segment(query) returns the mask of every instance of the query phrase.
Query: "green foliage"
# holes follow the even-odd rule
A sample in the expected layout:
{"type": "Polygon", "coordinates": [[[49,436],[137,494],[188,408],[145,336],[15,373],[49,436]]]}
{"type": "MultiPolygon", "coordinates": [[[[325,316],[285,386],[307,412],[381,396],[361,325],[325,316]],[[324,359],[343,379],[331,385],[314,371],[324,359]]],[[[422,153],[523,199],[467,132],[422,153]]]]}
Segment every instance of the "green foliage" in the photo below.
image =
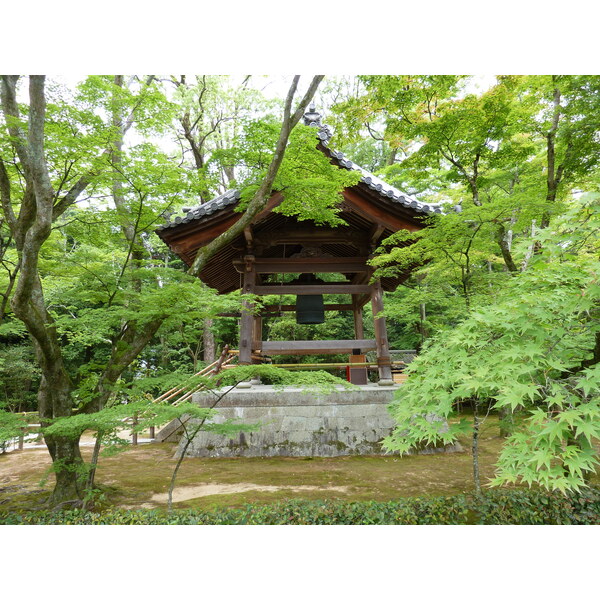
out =
{"type": "MultiPolygon", "coordinates": [[[[336,168],[323,153],[316,148],[315,129],[307,127],[297,127],[291,133],[288,147],[272,189],[283,192],[284,200],[274,211],[287,216],[292,216],[300,221],[310,220],[319,225],[337,226],[346,224],[337,215],[342,189],[355,184],[360,180],[360,172],[336,168]]],[[[279,124],[262,122],[258,128],[259,141],[253,136],[247,143],[251,151],[244,157],[246,161],[253,161],[254,169],[242,185],[240,203],[237,210],[244,210],[247,204],[259,187],[261,182],[279,131],[279,124]]]]}
{"type": "MultiPolygon", "coordinates": [[[[445,202],[447,215],[430,219],[426,231],[392,235],[372,262],[382,276],[413,271],[405,286],[388,296],[386,307],[391,347],[426,347],[392,410],[401,425],[387,443],[403,450],[415,444],[451,441],[465,427],[453,424],[447,432],[434,417],[449,418],[459,402],[485,409],[521,412],[517,428],[501,454],[497,482],[523,481],[561,490],[580,487],[596,464],[599,374],[596,353],[598,334],[598,200],[593,194],[574,202],[573,191],[599,192],[600,77],[594,76],[502,76],[484,93],[472,93],[472,77],[447,76],[365,76],[332,83],[337,148],[342,139],[350,156],[386,180],[424,200],[445,202]],[[460,214],[449,207],[461,204],[460,214]]],[[[232,79],[208,76],[159,82],[154,78],[127,77],[121,86],[110,76],[93,76],[73,91],[48,83],[44,149],[57,203],[83,175],[94,173],[79,206],[71,206],[58,220],[40,255],[39,270],[47,306],[55,324],[76,407],[109,405],[96,422],[78,414],[78,420],[53,424],[67,436],[90,427],[116,448],[122,419],[135,405],[114,404],[147,394],[156,395],[189,376],[201,366],[203,319],[239,310],[240,295],[221,297],[184,274],[184,264],[173,260],[153,232],[165,213],[205,200],[231,186],[243,189],[240,210],[255,192],[270,161],[279,129],[280,101],[268,101],[246,80],[235,86],[232,79]],[[155,141],[175,134],[184,145],[194,138],[197,152],[182,152],[155,141]],[[108,153],[121,138],[116,124],[132,115],[133,125],[120,151],[108,153]],[[143,338],[142,350],[130,356],[134,341],[143,338]]],[[[361,174],[334,167],[315,147],[314,128],[296,127],[274,187],[285,195],[278,213],[319,224],[340,225],[337,209],[343,187],[355,184],[361,174]]],[[[0,398],[12,410],[31,408],[39,376],[24,329],[12,316],[9,303],[19,255],[3,217],[0,226],[0,398]]],[[[289,315],[265,326],[272,338],[352,337],[350,320],[332,313],[324,325],[299,329],[289,315]]],[[[7,172],[13,210],[18,214],[25,187],[22,168],[6,133],[0,137],[0,153],[7,172]]],[[[323,391],[341,383],[321,373],[262,372],[263,379],[278,385],[306,385],[323,391]]],[[[233,319],[214,322],[217,344],[237,344],[237,323],[233,319]]],[[[223,375],[223,385],[233,385],[239,373],[223,375]]],[[[25,128],[29,107],[23,104],[20,115],[25,128]]]]}
{"type": "Polygon", "coordinates": [[[35,411],[37,385],[39,381],[39,369],[36,365],[32,349],[25,340],[18,343],[8,343],[0,348],[0,406],[4,405],[13,411],[35,411]]]}
{"type": "Polygon", "coordinates": [[[279,103],[275,100],[267,100],[259,90],[249,84],[250,77],[236,82],[234,77],[200,75],[192,81],[182,76],[178,80],[171,78],[176,87],[173,98],[178,107],[177,118],[179,122],[178,135],[186,139],[186,144],[193,142],[195,150],[192,162],[184,154],[183,158],[187,163],[192,187],[203,203],[224,191],[224,187],[235,188],[253,169],[264,167],[264,159],[273,149],[263,145],[262,121],[279,103]]]}
{"type": "Polygon", "coordinates": [[[542,525],[546,524],[571,525],[595,525],[600,524],[600,489],[595,486],[566,494],[560,493],[549,493],[538,490],[495,490],[487,492],[474,501],[471,509],[476,515],[477,524],[518,525],[542,525]]]}
{"type": "Polygon", "coordinates": [[[346,389],[355,389],[356,386],[325,371],[301,371],[289,370],[266,364],[262,365],[236,366],[238,367],[225,371],[216,378],[217,385],[221,386],[234,385],[242,381],[258,377],[265,383],[276,386],[300,387],[306,389],[307,393],[324,395],[336,391],[341,386],[346,389]]]}
{"type": "Polygon", "coordinates": [[[0,513],[0,524],[125,525],[445,525],[490,524],[534,525],[551,524],[574,525],[600,525],[600,489],[594,486],[579,493],[564,494],[543,492],[536,490],[512,490],[492,491],[476,497],[460,495],[450,497],[408,498],[385,502],[366,501],[362,502],[345,502],[337,500],[312,501],[292,500],[270,504],[248,504],[240,508],[222,508],[215,510],[178,510],[170,513],[154,510],[133,510],[112,509],[102,512],[89,512],[74,510],[58,512],[42,511],[26,513],[0,513]]]}
{"type": "Polygon", "coordinates": [[[505,408],[528,415],[519,428],[507,441],[500,457],[498,476],[494,483],[515,482],[537,483],[551,490],[573,490],[585,486],[585,479],[598,462],[594,444],[600,437],[600,366],[594,358],[600,333],[600,264],[597,259],[599,246],[600,204],[593,196],[574,205],[569,213],[557,220],[553,229],[540,232],[538,238],[541,248],[527,271],[514,276],[502,287],[494,304],[477,308],[454,329],[441,333],[409,367],[409,380],[398,392],[390,409],[399,426],[385,442],[386,449],[405,451],[414,446],[435,441],[450,442],[462,428],[454,423],[447,432],[441,429],[440,421],[451,417],[457,403],[477,403],[489,408],[505,408]]]}
{"type": "Polygon", "coordinates": [[[10,442],[22,435],[27,422],[23,415],[3,410],[0,404],[0,453],[4,452],[10,442]]]}

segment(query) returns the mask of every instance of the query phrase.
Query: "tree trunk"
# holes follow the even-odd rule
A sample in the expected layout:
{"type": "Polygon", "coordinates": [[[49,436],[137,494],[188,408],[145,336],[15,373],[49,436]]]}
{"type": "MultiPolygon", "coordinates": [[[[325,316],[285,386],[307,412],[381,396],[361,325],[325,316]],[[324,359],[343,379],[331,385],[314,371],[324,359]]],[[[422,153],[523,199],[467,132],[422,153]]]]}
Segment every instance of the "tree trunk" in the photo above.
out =
{"type": "MultiPolygon", "coordinates": [[[[51,498],[51,504],[55,505],[81,499],[85,484],[84,464],[79,447],[79,438],[67,438],[59,436],[44,435],[44,439],[53,462],[53,467],[56,481],[51,498]]],[[[38,394],[39,415],[42,426],[49,424],[50,420],[57,417],[72,416],[72,402],[69,383],[65,376],[67,374],[58,370],[48,379],[46,368],[42,377],[38,394]]]]}
{"type": "Polygon", "coordinates": [[[46,435],[45,440],[51,455],[56,479],[56,483],[51,498],[51,504],[55,506],[67,502],[77,502],[81,500],[85,484],[85,469],[79,448],[79,439],[56,438],[52,439],[46,435]]]}
{"type": "Polygon", "coordinates": [[[208,318],[204,320],[203,343],[203,358],[206,363],[213,363],[216,357],[215,338],[213,330],[213,319],[208,318]]]}
{"type": "Polygon", "coordinates": [[[386,165],[389,166],[393,165],[395,163],[398,150],[397,148],[391,148],[386,160],[386,165]]]}
{"type": "Polygon", "coordinates": [[[511,251],[512,229],[507,232],[504,225],[501,223],[497,225],[495,238],[500,248],[505,265],[510,272],[517,272],[518,268],[514,261],[511,251]]]}
{"type": "MultiPolygon", "coordinates": [[[[557,86],[553,91],[553,115],[552,124],[546,135],[547,145],[547,183],[546,200],[547,204],[541,219],[541,229],[547,228],[550,222],[551,212],[549,205],[556,202],[558,191],[563,175],[567,157],[572,147],[570,142],[567,147],[567,152],[561,165],[556,166],[556,135],[558,131],[560,118],[563,108],[561,105],[561,94],[560,90],[557,86]]],[[[555,81],[555,75],[552,80],[555,81]]]]}
{"type": "Polygon", "coordinates": [[[505,438],[510,436],[512,434],[514,426],[513,413],[509,407],[504,407],[499,410],[500,418],[500,436],[505,438]]]}
{"type": "Polygon", "coordinates": [[[428,335],[425,323],[426,323],[426,307],[425,303],[419,303],[419,319],[418,328],[421,338],[419,350],[422,348],[428,335]]]}
{"type": "MultiPolygon", "coordinates": [[[[95,476],[103,437],[102,433],[98,430],[94,446],[92,457],[90,464],[90,468],[87,480],[87,491],[88,493],[93,489],[95,480],[95,476]]],[[[85,502],[84,507],[85,509],[85,502]]]]}

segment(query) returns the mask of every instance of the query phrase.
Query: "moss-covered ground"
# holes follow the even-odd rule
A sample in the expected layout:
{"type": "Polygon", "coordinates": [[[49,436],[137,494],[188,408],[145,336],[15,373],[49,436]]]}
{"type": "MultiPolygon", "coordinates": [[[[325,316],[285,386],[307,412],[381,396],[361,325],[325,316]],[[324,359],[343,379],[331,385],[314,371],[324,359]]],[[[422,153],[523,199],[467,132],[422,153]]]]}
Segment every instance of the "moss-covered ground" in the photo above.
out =
{"type": "MultiPolygon", "coordinates": [[[[239,506],[249,502],[265,503],[290,498],[316,499],[335,498],[347,500],[373,500],[382,501],[411,496],[444,496],[473,491],[470,439],[461,440],[465,451],[457,453],[405,456],[359,456],[328,458],[185,458],[179,473],[176,486],[179,491],[188,490],[190,498],[175,503],[176,508],[239,506]],[[269,492],[252,488],[269,486],[269,492]]],[[[115,456],[101,457],[96,479],[104,492],[104,505],[144,508],[165,506],[165,502],[158,495],[166,493],[175,461],[175,444],[153,443],[139,445],[115,456]]],[[[38,486],[51,463],[46,450],[26,450],[0,456],[0,511],[41,508],[53,484],[52,474],[43,487],[38,486]]],[[[494,465],[502,443],[497,420],[488,417],[481,436],[480,465],[483,481],[492,479],[495,469],[494,465]]],[[[87,460],[91,454],[91,447],[84,447],[81,451],[87,460]]]]}

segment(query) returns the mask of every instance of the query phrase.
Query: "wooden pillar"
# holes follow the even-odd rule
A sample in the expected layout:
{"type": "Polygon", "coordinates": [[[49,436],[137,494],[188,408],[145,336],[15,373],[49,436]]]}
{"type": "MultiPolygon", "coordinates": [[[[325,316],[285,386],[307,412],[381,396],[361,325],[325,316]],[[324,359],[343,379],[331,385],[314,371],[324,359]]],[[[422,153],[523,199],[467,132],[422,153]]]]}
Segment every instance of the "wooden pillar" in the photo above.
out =
{"type": "Polygon", "coordinates": [[[358,295],[352,295],[353,314],[354,320],[355,340],[364,339],[363,309],[360,306],[358,302],[358,295]]]}
{"type": "Polygon", "coordinates": [[[262,326],[263,320],[261,315],[255,315],[253,323],[253,338],[252,347],[256,348],[261,346],[262,338],[262,326]]]}
{"type": "MultiPolygon", "coordinates": [[[[253,330],[253,348],[261,347],[262,343],[262,318],[259,314],[254,317],[253,330]]],[[[261,383],[260,377],[255,377],[249,382],[253,385],[257,385],[261,383]]],[[[255,359],[254,357],[253,362],[259,364],[260,360],[255,359]]]]}
{"type": "Polygon", "coordinates": [[[377,318],[377,315],[383,311],[383,292],[381,283],[378,279],[372,286],[371,297],[371,301],[374,320],[375,337],[377,348],[377,359],[379,371],[380,385],[393,385],[389,347],[385,317],[377,318]]]}
{"type": "MultiPolygon", "coordinates": [[[[352,306],[354,322],[355,340],[364,340],[363,309],[359,302],[359,295],[353,294],[352,297],[352,306]]],[[[368,372],[366,367],[363,368],[351,367],[349,368],[350,382],[356,385],[364,385],[368,384],[368,372]]],[[[358,364],[366,362],[366,356],[363,354],[353,354],[349,356],[349,363],[358,363],[358,364]]]]}
{"type": "MultiPolygon", "coordinates": [[[[239,348],[239,363],[242,365],[248,365],[252,363],[251,353],[255,319],[253,313],[254,303],[244,300],[242,304],[242,309],[240,321],[239,348]]],[[[249,255],[245,257],[245,264],[242,293],[247,294],[253,293],[256,281],[256,273],[254,263],[254,256],[249,255]]]]}

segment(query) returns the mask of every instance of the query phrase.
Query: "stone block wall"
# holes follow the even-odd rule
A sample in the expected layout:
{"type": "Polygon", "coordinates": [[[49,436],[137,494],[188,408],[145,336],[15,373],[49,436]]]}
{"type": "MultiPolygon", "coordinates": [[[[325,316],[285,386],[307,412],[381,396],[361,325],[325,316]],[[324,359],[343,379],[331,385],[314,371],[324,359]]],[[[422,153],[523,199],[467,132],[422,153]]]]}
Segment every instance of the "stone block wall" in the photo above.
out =
{"type": "MultiPolygon", "coordinates": [[[[256,385],[249,389],[233,389],[218,404],[216,422],[232,419],[248,424],[262,424],[258,431],[241,433],[234,439],[206,432],[200,432],[189,447],[186,455],[193,456],[218,457],[329,456],[383,454],[380,441],[391,432],[395,424],[387,412],[387,408],[397,387],[364,386],[355,391],[340,390],[326,395],[319,395],[299,389],[279,389],[272,386],[256,385]]],[[[201,406],[211,406],[216,398],[211,392],[194,394],[193,401],[201,406]]]]}

